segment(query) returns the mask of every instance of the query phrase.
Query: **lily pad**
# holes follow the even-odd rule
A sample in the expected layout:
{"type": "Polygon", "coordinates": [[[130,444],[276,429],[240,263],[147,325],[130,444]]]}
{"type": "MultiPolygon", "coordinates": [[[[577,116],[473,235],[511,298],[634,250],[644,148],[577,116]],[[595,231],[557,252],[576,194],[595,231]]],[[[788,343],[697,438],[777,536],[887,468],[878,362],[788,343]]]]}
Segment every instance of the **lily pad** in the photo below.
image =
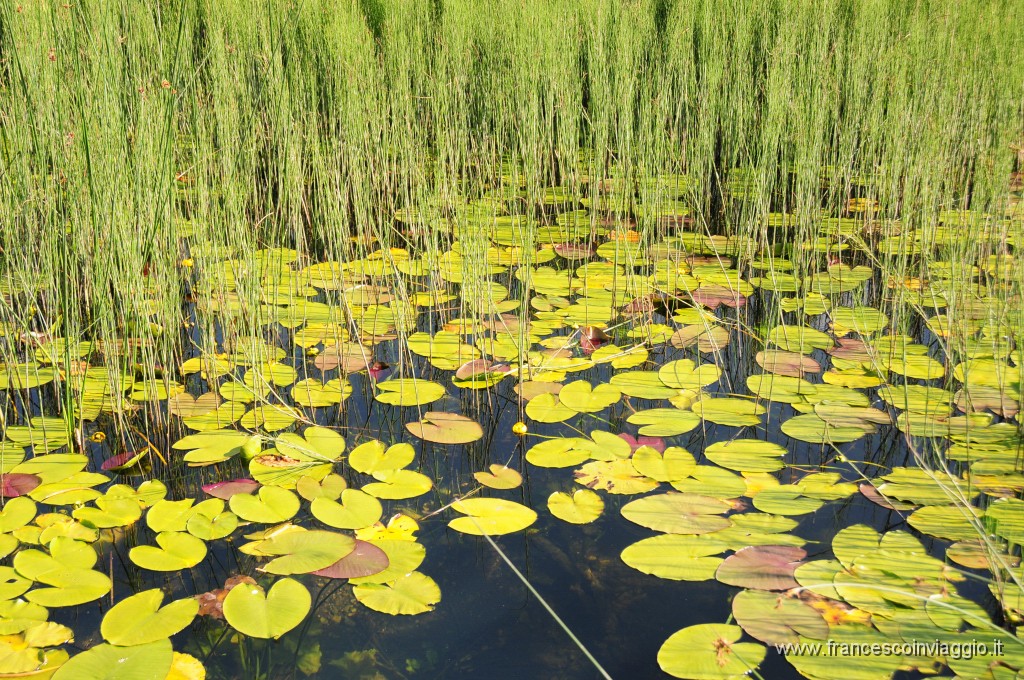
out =
{"type": "Polygon", "coordinates": [[[207,555],[207,546],[202,540],[187,533],[167,531],[157,534],[156,541],[159,546],[142,545],[132,548],[129,553],[129,558],[137,565],[147,570],[169,572],[180,571],[193,567],[200,563],[207,555]]]}
{"type": "Polygon", "coordinates": [[[406,428],[410,433],[419,438],[431,442],[445,444],[464,444],[473,442],[483,437],[483,429],[477,422],[463,415],[443,412],[426,412],[420,421],[411,422],[406,424],[406,428]]]}
{"type": "Polygon", "coordinates": [[[598,494],[588,489],[578,489],[571,495],[564,492],[556,492],[550,495],[547,502],[548,508],[552,515],[564,521],[574,524],[587,524],[596,520],[602,513],[604,509],[604,502],[598,494]]]}
{"type": "Polygon", "coordinates": [[[731,509],[731,505],[719,499],[695,494],[669,492],[635,500],[622,507],[621,514],[627,519],[637,524],[662,532],[676,534],[704,534],[723,529],[731,525],[730,520],[721,515],[731,509]]]}
{"type": "Polygon", "coordinates": [[[396,470],[407,467],[415,458],[415,450],[410,444],[404,443],[395,444],[386,448],[384,444],[378,440],[371,440],[358,446],[350,452],[348,459],[349,465],[354,469],[365,474],[372,474],[378,471],[387,470],[396,470]]]}
{"type": "Polygon", "coordinates": [[[267,593],[257,584],[240,584],[230,590],[223,603],[224,617],[230,625],[240,632],[250,637],[267,639],[280,637],[300,624],[310,610],[312,600],[308,590],[299,582],[289,578],[284,578],[277,581],[267,593]]]}
{"type": "Polygon", "coordinates": [[[474,535],[503,535],[523,530],[533,524],[537,518],[536,512],[525,506],[508,500],[492,498],[471,498],[454,502],[450,508],[468,516],[455,518],[449,522],[449,527],[459,532],[474,535]]]}
{"type": "Polygon", "coordinates": [[[164,593],[159,589],[151,589],[123,599],[108,611],[101,623],[101,633],[108,642],[120,646],[141,645],[165,639],[181,631],[191,623],[199,609],[199,602],[192,597],[171,602],[160,608],[164,593]]]}
{"type": "Polygon", "coordinates": [[[744,677],[757,668],[766,656],[766,648],[758,643],[738,643],[743,631],[739,626],[723,624],[700,624],[677,631],[659,649],[657,659],[662,670],[675,677],[691,680],[729,680],[744,677]]]}
{"type": "Polygon", "coordinates": [[[441,385],[427,380],[416,378],[401,378],[381,382],[376,385],[378,391],[374,399],[386,404],[401,406],[413,406],[424,405],[436,401],[445,395],[445,388],[441,385]]]}
{"type": "Polygon", "coordinates": [[[474,478],[481,484],[490,488],[506,490],[519,487],[522,483],[522,477],[518,471],[500,464],[492,464],[486,472],[483,471],[474,473],[474,478]]]}
{"type": "Polygon", "coordinates": [[[160,640],[140,645],[121,647],[108,644],[99,644],[73,657],[57,669],[53,676],[53,680],[79,680],[83,678],[94,680],[150,680],[167,677],[173,661],[173,652],[170,640],[165,638],[160,640]]]}
{"type": "Polygon", "coordinates": [[[371,609],[393,615],[415,615],[431,611],[441,598],[440,590],[435,581],[417,570],[404,575],[392,582],[381,584],[368,583],[354,586],[353,593],[357,600],[371,609]]]}
{"type": "Polygon", "coordinates": [[[645,539],[626,547],[621,554],[621,558],[627,565],[644,573],[671,580],[702,581],[713,579],[717,569],[724,559],[718,555],[725,549],[719,542],[703,541],[692,535],[665,534],[645,539]]]}
{"type": "Polygon", "coordinates": [[[350,579],[371,576],[383,572],[389,565],[388,554],[378,546],[370,542],[356,539],[353,551],[333,564],[322,569],[312,572],[316,576],[337,579],[350,579]]]}
{"type": "Polygon", "coordinates": [[[352,552],[355,547],[355,540],[350,536],[330,531],[310,530],[308,531],[292,531],[276,534],[258,543],[255,548],[260,556],[277,556],[260,569],[265,572],[281,575],[304,574],[327,568],[352,552]]]}
{"type": "Polygon", "coordinates": [[[716,573],[716,578],[723,583],[740,587],[761,590],[786,590],[800,586],[792,575],[807,553],[803,549],[793,546],[767,545],[765,546],[749,546],[738,551],[723,562],[716,573]]]}
{"type": "Polygon", "coordinates": [[[580,413],[595,413],[600,412],[619,401],[622,393],[612,385],[600,384],[592,388],[589,382],[582,380],[577,380],[564,386],[557,396],[561,405],[580,413]]]}
{"type": "Polygon", "coordinates": [[[704,451],[708,459],[725,468],[745,472],[773,472],[783,468],[784,464],[781,459],[787,452],[785,448],[775,443],[753,439],[737,439],[712,443],[704,451]]]}
{"type": "Polygon", "coordinates": [[[260,487],[257,495],[236,494],[231,497],[229,502],[231,510],[243,520],[268,524],[277,524],[292,518],[298,512],[300,505],[300,500],[293,492],[279,487],[271,486],[260,487]]]}

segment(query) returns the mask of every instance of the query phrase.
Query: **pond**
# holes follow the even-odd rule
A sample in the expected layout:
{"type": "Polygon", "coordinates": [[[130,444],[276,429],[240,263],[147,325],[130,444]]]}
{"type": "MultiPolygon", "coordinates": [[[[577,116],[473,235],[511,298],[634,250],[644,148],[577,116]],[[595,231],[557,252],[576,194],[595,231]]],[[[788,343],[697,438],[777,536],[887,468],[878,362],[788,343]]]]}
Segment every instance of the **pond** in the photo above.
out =
{"type": "MultiPolygon", "coordinates": [[[[266,248],[243,260],[188,236],[182,239],[182,361],[175,366],[110,365],[103,343],[39,333],[9,335],[0,384],[4,391],[3,630],[1,672],[90,678],[121,656],[134,677],[239,677],[464,678],[723,677],[919,677],[947,667],[964,678],[1024,666],[1024,648],[1004,627],[1019,616],[1018,528],[1024,520],[1018,425],[1021,357],[1003,335],[989,298],[962,299],[954,265],[930,260],[931,279],[891,276],[894,257],[907,258],[907,231],[871,243],[856,236],[873,218],[856,202],[845,216],[823,221],[821,268],[799,274],[792,257],[821,247],[817,242],[785,243],[785,215],[778,215],[778,247],[716,234],[684,218],[680,177],[660,176],[662,240],[652,243],[621,212],[588,210],[555,191],[539,212],[486,204],[444,221],[453,245],[443,249],[431,237],[345,261],[316,261],[290,248],[266,248]],[[260,299],[249,336],[224,332],[245,309],[242,287],[257,283],[260,299]],[[958,645],[975,638],[1000,647],[998,661],[961,652],[958,645]],[[895,652],[832,652],[824,645],[906,645],[895,652]],[[818,643],[815,653],[782,647],[818,643]]],[[[954,239],[964,214],[949,212],[926,238],[954,239]]],[[[417,225],[414,212],[397,214],[396,229],[417,225]]],[[[30,290],[11,294],[12,305],[32,304],[30,290]]]]}

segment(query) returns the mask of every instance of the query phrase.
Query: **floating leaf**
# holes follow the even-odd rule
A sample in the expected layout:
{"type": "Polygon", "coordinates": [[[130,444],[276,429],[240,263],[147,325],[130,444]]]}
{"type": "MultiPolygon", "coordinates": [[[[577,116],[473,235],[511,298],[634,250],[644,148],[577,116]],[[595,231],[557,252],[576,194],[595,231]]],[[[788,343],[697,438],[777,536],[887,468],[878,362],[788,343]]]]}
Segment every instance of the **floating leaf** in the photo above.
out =
{"type": "Polygon", "coordinates": [[[547,502],[548,508],[552,515],[567,522],[574,524],[587,524],[593,522],[602,514],[604,507],[604,502],[598,494],[588,489],[578,489],[571,495],[564,492],[556,492],[550,495],[547,502]]]}
{"type": "Polygon", "coordinates": [[[857,424],[833,425],[814,414],[807,414],[794,417],[784,422],[781,427],[782,432],[795,439],[802,441],[819,444],[828,443],[845,443],[854,441],[875,432],[875,426],[868,422],[862,421],[857,424]]]}
{"type": "Polygon", "coordinates": [[[701,624],[679,630],[667,639],[658,652],[658,663],[662,670],[675,677],[693,680],[725,680],[744,677],[757,668],[766,656],[766,648],[758,643],[737,643],[742,634],[742,629],[738,626],[723,624],[701,624]]]}
{"type": "Polygon", "coordinates": [[[522,477],[519,472],[500,464],[492,464],[487,472],[478,472],[474,473],[474,478],[481,484],[490,488],[506,490],[519,487],[522,483],[522,477]]]}
{"type": "Polygon", "coordinates": [[[441,598],[440,590],[435,581],[421,572],[413,571],[402,576],[394,581],[382,584],[368,583],[354,586],[353,595],[363,604],[373,610],[394,615],[414,615],[431,611],[441,598]]]}
{"type": "Polygon", "coordinates": [[[672,388],[697,390],[703,387],[712,385],[718,381],[721,376],[722,371],[717,365],[710,363],[698,365],[690,359],[683,359],[667,363],[659,369],[658,376],[664,384],[672,388]]]}
{"type": "Polygon", "coordinates": [[[685,449],[680,447],[669,447],[662,453],[650,446],[643,445],[637,448],[632,457],[632,464],[638,473],[659,482],[670,482],[683,479],[689,476],[696,468],[696,462],[693,456],[685,449]]]}
{"type": "Polygon", "coordinates": [[[406,424],[406,429],[415,436],[430,442],[445,444],[466,444],[477,440],[483,437],[483,429],[477,422],[463,415],[443,412],[426,412],[420,421],[411,422],[406,424]]]}
{"type": "Polygon", "coordinates": [[[413,498],[428,492],[433,486],[432,480],[421,473],[410,470],[381,470],[373,473],[373,477],[379,481],[367,484],[363,487],[363,491],[378,498],[396,500],[413,498]]]}
{"type": "Polygon", "coordinates": [[[168,638],[182,630],[190,624],[198,612],[199,602],[192,597],[171,602],[160,608],[164,593],[159,589],[151,589],[126,598],[119,602],[106,613],[101,623],[101,633],[104,639],[113,644],[120,646],[140,645],[168,638]]]}
{"type": "Polygon", "coordinates": [[[473,535],[502,535],[516,532],[525,529],[534,523],[537,517],[536,512],[525,506],[508,500],[492,498],[472,498],[453,502],[451,508],[468,516],[450,520],[448,527],[460,532],[473,535]]]}
{"type": "Polygon", "coordinates": [[[638,473],[630,460],[625,459],[606,461],[594,461],[586,464],[574,473],[576,482],[591,489],[605,490],[614,494],[635,494],[642,493],[652,490],[658,486],[656,482],[638,473]]]}
{"type": "Polygon", "coordinates": [[[828,637],[829,627],[819,612],[801,600],[766,592],[751,590],[744,590],[733,599],[732,610],[738,624],[751,636],[765,643],[779,645],[800,643],[800,637],[822,640],[828,637]]]}
{"type": "Polygon", "coordinates": [[[266,594],[260,586],[253,584],[241,584],[231,589],[224,600],[223,609],[224,617],[230,625],[243,634],[256,638],[278,638],[299,625],[309,612],[312,601],[308,590],[300,583],[290,578],[284,578],[277,581],[266,594]]]}
{"type": "Polygon", "coordinates": [[[346,489],[341,493],[340,503],[328,498],[317,498],[312,501],[310,508],[313,515],[320,521],[332,527],[343,529],[359,529],[370,526],[379,521],[383,513],[383,509],[379,500],[373,496],[357,489],[346,489]]]}
{"type": "Polygon", "coordinates": [[[156,541],[159,547],[144,545],[133,547],[129,553],[130,560],[144,569],[169,572],[187,569],[199,564],[206,556],[207,552],[206,544],[201,540],[187,533],[167,531],[157,534],[156,541]]]}
{"type": "Polygon", "coordinates": [[[300,505],[299,498],[289,490],[273,486],[265,486],[260,488],[257,495],[234,494],[229,501],[231,511],[246,521],[274,524],[284,522],[291,518],[298,512],[300,505]]]}
{"type": "Polygon", "coordinates": [[[350,452],[348,459],[349,465],[354,469],[365,474],[372,474],[377,471],[388,470],[396,470],[407,467],[415,458],[415,450],[410,444],[404,443],[395,444],[385,449],[385,445],[378,440],[371,440],[358,446],[350,452]]]}
{"type": "Polygon", "coordinates": [[[333,564],[322,569],[312,572],[316,576],[337,579],[350,579],[371,576],[383,572],[389,565],[389,560],[386,552],[372,543],[362,540],[356,540],[353,551],[333,564]]]}
{"type": "Polygon", "coordinates": [[[308,531],[291,531],[277,534],[259,542],[254,548],[261,556],[278,556],[260,569],[265,572],[281,575],[303,574],[327,568],[353,551],[355,547],[355,540],[350,536],[330,531],[310,530],[308,531]]]}
{"type": "Polygon", "coordinates": [[[716,573],[716,578],[723,583],[740,587],[762,590],[786,590],[800,586],[792,575],[806,554],[804,550],[796,546],[766,545],[764,546],[749,546],[738,551],[723,562],[716,573]]]}
{"type": "Polygon", "coordinates": [[[692,412],[707,421],[722,425],[739,427],[760,425],[762,415],[768,411],[765,407],[749,399],[728,397],[726,398],[702,398],[693,402],[690,408],[692,412]]]}
{"type": "Polygon", "coordinates": [[[701,418],[693,412],[676,408],[655,408],[636,412],[627,419],[629,423],[642,426],[638,429],[640,434],[650,436],[673,436],[683,434],[696,428],[701,422],[701,418]]]}
{"type": "Polygon", "coordinates": [[[417,378],[405,378],[403,379],[394,379],[377,383],[377,389],[376,400],[389,405],[406,406],[424,405],[436,401],[445,395],[444,387],[434,382],[417,378]]]}
{"type": "Polygon", "coordinates": [[[667,534],[644,539],[625,548],[621,554],[621,558],[627,565],[644,573],[671,580],[700,581],[713,579],[724,558],[716,556],[725,549],[719,543],[699,540],[694,536],[667,534]]]}
{"type": "Polygon", "coordinates": [[[659,531],[675,534],[704,534],[726,528],[732,523],[721,514],[731,509],[730,504],[715,498],[693,494],[669,492],[635,500],[622,507],[621,514],[627,519],[637,524],[659,531]]]}
{"type": "Polygon", "coordinates": [[[752,439],[737,439],[712,443],[704,451],[708,459],[725,468],[746,472],[773,472],[784,467],[781,459],[787,452],[785,448],[775,443],[752,439]]]}
{"type": "Polygon", "coordinates": [[[170,640],[166,638],[145,644],[125,647],[120,647],[107,644],[99,644],[73,657],[57,669],[53,676],[53,680],[79,680],[86,678],[93,680],[150,680],[167,677],[172,665],[173,652],[170,640]]]}
{"type": "Polygon", "coordinates": [[[250,494],[260,487],[259,483],[253,480],[246,478],[235,479],[203,485],[202,489],[206,493],[217,498],[228,500],[235,494],[250,494]]]}
{"type": "Polygon", "coordinates": [[[586,413],[595,413],[600,412],[619,401],[621,397],[621,392],[613,386],[605,384],[600,384],[593,388],[588,381],[580,380],[567,384],[559,393],[557,398],[562,405],[577,412],[586,413]]]}
{"type": "Polygon", "coordinates": [[[537,422],[551,423],[562,422],[578,414],[580,412],[561,403],[560,399],[561,391],[559,394],[543,393],[535,397],[528,402],[525,408],[526,415],[537,422]]]}

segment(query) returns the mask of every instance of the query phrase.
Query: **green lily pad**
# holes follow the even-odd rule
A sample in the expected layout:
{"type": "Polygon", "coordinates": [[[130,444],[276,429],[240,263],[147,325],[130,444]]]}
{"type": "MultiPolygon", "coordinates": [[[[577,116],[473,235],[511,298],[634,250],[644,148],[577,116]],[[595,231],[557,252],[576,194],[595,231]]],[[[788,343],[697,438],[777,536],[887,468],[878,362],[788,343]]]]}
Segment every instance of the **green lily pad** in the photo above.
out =
{"type": "Polygon", "coordinates": [[[658,482],[671,482],[687,478],[696,468],[696,462],[692,454],[682,447],[667,447],[663,453],[649,446],[641,446],[634,452],[631,460],[634,467],[638,473],[658,482]]]}
{"type": "Polygon", "coordinates": [[[712,443],[705,450],[705,454],[709,460],[725,468],[745,472],[773,472],[783,468],[784,464],[781,459],[787,452],[785,448],[775,443],[752,439],[738,439],[712,443]]]}
{"type": "Polygon", "coordinates": [[[202,540],[187,533],[179,532],[163,532],[156,535],[156,541],[160,547],[145,545],[133,547],[128,554],[132,562],[141,567],[153,571],[163,571],[168,572],[179,571],[193,567],[200,563],[207,555],[207,546],[202,540]]]}
{"type": "Polygon", "coordinates": [[[200,466],[223,462],[244,451],[255,453],[259,451],[259,438],[246,433],[230,430],[216,430],[187,436],[173,444],[172,448],[179,450],[188,450],[183,459],[191,465],[200,466]]]}
{"type": "Polygon", "coordinates": [[[398,470],[407,466],[415,459],[415,450],[410,444],[404,443],[395,444],[386,448],[384,444],[378,440],[371,440],[358,446],[350,452],[348,459],[349,465],[354,469],[365,474],[372,474],[378,471],[398,470]]]}
{"type": "Polygon", "coordinates": [[[831,349],[835,345],[832,337],[820,331],[804,326],[780,325],[768,331],[766,341],[777,346],[784,351],[810,354],[814,349],[825,350],[831,349]]]}
{"type": "Polygon", "coordinates": [[[239,493],[231,496],[229,503],[231,511],[246,521],[273,524],[284,522],[290,519],[298,512],[300,505],[300,500],[292,491],[274,486],[265,486],[260,488],[257,495],[239,493]]]}
{"type": "Polygon", "coordinates": [[[716,571],[724,559],[718,555],[726,548],[717,542],[703,541],[692,535],[665,534],[645,539],[626,547],[621,554],[621,558],[627,565],[644,573],[671,580],[702,581],[713,579],[716,571]]]}
{"type": "Polygon", "coordinates": [[[434,382],[417,378],[405,378],[403,379],[394,379],[377,383],[377,392],[375,399],[385,404],[401,406],[415,406],[428,404],[441,398],[446,394],[443,386],[434,382]]]}
{"type": "Polygon", "coordinates": [[[36,516],[37,510],[36,503],[27,497],[22,496],[6,500],[0,512],[0,533],[8,533],[26,525],[36,516]]]}
{"type": "Polygon", "coordinates": [[[660,668],[671,676],[693,680],[731,680],[744,677],[757,668],[766,656],[766,647],[755,643],[738,643],[743,631],[739,626],[723,624],[699,624],[678,631],[668,638],[659,650],[657,658],[660,668]]]}
{"type": "Polygon", "coordinates": [[[732,610],[737,622],[747,634],[765,643],[775,645],[798,644],[801,637],[822,640],[828,637],[829,627],[820,612],[800,599],[792,598],[772,593],[752,590],[743,590],[733,599],[732,610]]]}
{"type": "Polygon", "coordinates": [[[166,638],[145,644],[125,647],[115,646],[108,644],[99,644],[71,658],[56,670],[52,677],[56,680],[79,680],[86,677],[92,680],[150,680],[167,677],[173,661],[173,652],[170,640],[166,638]]]}
{"type": "Polygon", "coordinates": [[[760,424],[762,415],[768,411],[765,407],[749,399],[733,397],[715,398],[706,397],[694,401],[690,407],[692,412],[707,421],[721,425],[737,427],[756,426],[760,424]]]}
{"type": "Polygon", "coordinates": [[[281,575],[304,574],[323,569],[333,564],[353,551],[355,547],[355,538],[335,532],[319,530],[282,532],[259,542],[253,548],[260,556],[278,556],[260,569],[265,572],[281,575]]]}
{"type": "Polygon", "coordinates": [[[182,532],[186,530],[189,520],[198,515],[204,516],[210,519],[224,511],[224,501],[218,498],[210,498],[193,506],[194,499],[186,499],[179,501],[160,500],[151,507],[147,513],[146,521],[149,528],[158,533],[167,531],[182,532]]]}
{"type": "Polygon", "coordinates": [[[346,444],[344,438],[334,430],[324,427],[312,426],[306,428],[301,435],[290,432],[279,435],[274,440],[276,450],[280,454],[299,461],[313,461],[325,463],[330,463],[339,459],[344,451],[346,444]]]}
{"type": "Polygon", "coordinates": [[[309,612],[312,600],[308,590],[300,583],[290,578],[284,578],[277,581],[266,593],[260,586],[253,584],[240,584],[230,590],[224,600],[223,605],[224,617],[230,625],[240,632],[250,637],[266,639],[272,638],[277,639],[300,624],[309,612]]]}
{"type": "Polygon", "coordinates": [[[579,413],[595,413],[600,412],[619,401],[622,393],[612,385],[600,384],[592,388],[589,382],[582,380],[577,380],[564,386],[557,396],[561,405],[579,413]]]}
{"type": "Polygon", "coordinates": [[[800,488],[794,485],[781,485],[775,488],[765,489],[752,498],[754,507],[763,512],[787,516],[792,516],[813,513],[823,505],[823,501],[815,498],[805,496],[800,488]]]}
{"type": "Polygon", "coordinates": [[[385,583],[394,581],[404,575],[417,569],[425,559],[426,553],[425,547],[420,543],[409,540],[389,539],[375,539],[368,542],[385,552],[388,560],[388,567],[382,571],[368,576],[351,578],[349,582],[354,585],[362,583],[385,583]]]}
{"type": "Polygon", "coordinates": [[[574,524],[587,524],[596,520],[602,513],[604,509],[604,502],[598,494],[588,489],[579,489],[572,494],[561,492],[552,493],[549,497],[547,503],[548,508],[552,515],[566,522],[574,524]]]}
{"type": "Polygon", "coordinates": [[[981,516],[981,512],[972,506],[950,505],[930,505],[916,510],[907,518],[907,522],[916,529],[924,533],[949,540],[967,540],[978,536],[978,530],[972,521],[970,515],[981,516]]]}
{"type": "Polygon", "coordinates": [[[187,598],[171,602],[160,608],[164,595],[160,589],[151,589],[129,597],[119,602],[107,612],[101,623],[101,633],[106,641],[119,646],[143,645],[168,638],[181,631],[191,623],[199,610],[199,602],[194,598],[187,598]]]}
{"type": "Polygon", "coordinates": [[[441,598],[440,590],[434,580],[418,571],[412,571],[389,583],[366,583],[353,586],[353,594],[357,600],[371,609],[393,615],[415,615],[431,611],[441,598]]]}
{"type": "Polygon", "coordinates": [[[631,424],[640,425],[639,434],[647,436],[673,436],[683,434],[696,428],[701,422],[701,418],[693,412],[676,408],[655,408],[636,412],[626,420],[631,424]]]}
{"type": "Polygon", "coordinates": [[[268,432],[275,432],[289,427],[303,416],[300,412],[288,406],[277,404],[263,404],[255,407],[243,415],[239,421],[241,426],[250,430],[261,428],[268,432]]]}
{"type": "Polygon", "coordinates": [[[698,365],[690,359],[683,359],[664,364],[658,371],[658,376],[665,385],[672,388],[696,390],[715,384],[721,376],[722,371],[717,365],[710,363],[698,365]]]}
{"type": "Polygon", "coordinates": [[[362,490],[369,494],[378,498],[396,500],[413,498],[428,492],[433,486],[432,480],[424,474],[410,470],[400,469],[398,470],[378,470],[371,475],[378,481],[363,485],[362,490]]]}
{"type": "Polygon", "coordinates": [[[525,411],[526,415],[534,421],[548,423],[562,422],[571,417],[578,415],[579,411],[562,404],[560,400],[561,390],[558,395],[550,393],[542,393],[532,399],[526,404],[525,411]]]}
{"type": "Polygon", "coordinates": [[[794,417],[784,422],[781,427],[782,432],[795,439],[802,441],[819,444],[828,443],[845,443],[854,441],[875,432],[875,426],[869,422],[861,421],[856,424],[833,425],[814,414],[806,414],[794,417]]]}
{"type": "Polygon", "coordinates": [[[593,461],[584,465],[573,474],[576,482],[591,489],[598,489],[607,491],[613,494],[639,494],[655,489],[659,484],[637,472],[631,461],[627,459],[620,459],[608,461],[593,461]]]}
{"type": "Polygon", "coordinates": [[[688,478],[684,479],[671,481],[672,486],[677,490],[686,493],[694,493],[721,499],[731,499],[745,495],[747,488],[745,480],[734,473],[716,466],[704,465],[698,465],[688,478]]]}
{"type": "Polygon", "coordinates": [[[590,458],[590,452],[578,446],[586,440],[575,437],[557,438],[545,440],[531,447],[527,452],[525,457],[528,463],[537,467],[556,468],[562,468],[573,467],[582,463],[590,458]]]}
{"type": "Polygon", "coordinates": [[[670,398],[678,394],[678,389],[667,386],[662,380],[658,372],[650,371],[621,372],[611,377],[610,384],[620,390],[620,392],[628,396],[647,399],[665,399],[670,398]]]}
{"type": "Polygon", "coordinates": [[[478,482],[484,486],[491,488],[505,490],[517,488],[522,484],[522,475],[517,471],[500,464],[492,464],[487,471],[474,472],[474,477],[478,482]]]}
{"type": "Polygon", "coordinates": [[[29,389],[41,386],[53,381],[57,374],[55,368],[41,366],[33,362],[20,364],[0,364],[0,390],[17,389],[29,389]]]}
{"type": "Polygon", "coordinates": [[[336,528],[353,530],[368,527],[379,521],[383,513],[383,509],[379,500],[373,496],[357,489],[346,489],[341,493],[340,503],[328,498],[315,498],[311,504],[311,512],[319,521],[336,528]]]}
{"type": "Polygon", "coordinates": [[[621,514],[627,519],[635,523],[655,530],[673,534],[703,534],[713,532],[730,526],[732,522],[721,514],[731,509],[731,505],[719,499],[695,494],[669,492],[635,500],[622,507],[621,514]]]}
{"type": "Polygon", "coordinates": [[[450,508],[467,516],[455,518],[449,522],[449,527],[459,532],[474,535],[503,535],[523,530],[533,524],[537,518],[536,512],[525,506],[508,500],[493,498],[471,498],[454,502],[450,508]]]}
{"type": "Polygon", "coordinates": [[[292,398],[298,405],[314,408],[323,408],[341,403],[351,395],[352,387],[348,380],[341,378],[335,378],[323,383],[313,377],[298,382],[293,386],[290,392],[292,398]]]}

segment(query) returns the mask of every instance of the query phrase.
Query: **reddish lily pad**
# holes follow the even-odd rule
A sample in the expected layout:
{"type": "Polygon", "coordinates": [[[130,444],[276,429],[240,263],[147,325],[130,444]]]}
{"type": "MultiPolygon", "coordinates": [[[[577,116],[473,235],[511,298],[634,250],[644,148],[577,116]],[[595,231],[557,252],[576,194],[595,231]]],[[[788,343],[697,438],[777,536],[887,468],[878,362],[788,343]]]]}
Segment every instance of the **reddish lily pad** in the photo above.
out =
{"type": "Polygon", "coordinates": [[[225,500],[229,500],[233,495],[240,494],[252,494],[260,485],[256,481],[246,478],[239,478],[237,479],[224,481],[204,485],[202,488],[204,492],[211,496],[225,500]]]}
{"type": "Polygon", "coordinates": [[[40,478],[33,474],[15,473],[0,475],[0,493],[5,498],[13,498],[27,494],[36,488],[41,482],[40,478]]]}
{"type": "Polygon", "coordinates": [[[318,576],[335,579],[359,578],[380,573],[388,567],[390,562],[386,552],[372,543],[357,539],[353,551],[330,566],[310,573],[318,576]]]}
{"type": "Polygon", "coordinates": [[[786,590],[800,586],[792,574],[807,554],[804,550],[794,546],[767,545],[745,547],[726,559],[718,569],[715,576],[720,582],[740,587],[761,590],[786,590]]]}

